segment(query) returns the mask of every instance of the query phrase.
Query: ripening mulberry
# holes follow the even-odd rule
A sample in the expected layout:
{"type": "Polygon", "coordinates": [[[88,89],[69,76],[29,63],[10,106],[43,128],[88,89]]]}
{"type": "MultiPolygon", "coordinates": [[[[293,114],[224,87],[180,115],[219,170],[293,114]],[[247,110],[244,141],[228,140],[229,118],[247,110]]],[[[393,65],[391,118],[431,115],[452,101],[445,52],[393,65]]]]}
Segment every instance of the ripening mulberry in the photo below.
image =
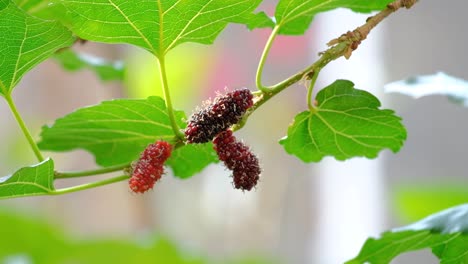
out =
{"type": "Polygon", "coordinates": [[[213,102],[202,109],[194,113],[190,118],[185,133],[188,143],[205,143],[210,141],[219,133],[226,130],[233,125],[238,123],[244,114],[253,104],[253,96],[249,89],[244,88],[242,89],[235,90],[224,95],[216,97],[213,102]]]}
{"type": "Polygon", "coordinates": [[[164,172],[163,166],[165,161],[170,157],[172,151],[172,147],[168,142],[162,141],[158,141],[154,143],[149,145],[148,145],[146,149],[141,153],[140,158],[135,165],[133,171],[132,175],[129,181],[129,185],[131,190],[136,193],[143,193],[153,188],[155,182],[159,180],[164,172]]]}
{"type": "Polygon", "coordinates": [[[217,135],[217,137],[213,140],[214,148],[217,153],[220,160],[224,162],[225,166],[229,169],[233,171],[233,182],[236,189],[238,189],[250,191],[258,182],[261,171],[258,159],[245,144],[236,140],[231,130],[227,130],[217,135]]]}

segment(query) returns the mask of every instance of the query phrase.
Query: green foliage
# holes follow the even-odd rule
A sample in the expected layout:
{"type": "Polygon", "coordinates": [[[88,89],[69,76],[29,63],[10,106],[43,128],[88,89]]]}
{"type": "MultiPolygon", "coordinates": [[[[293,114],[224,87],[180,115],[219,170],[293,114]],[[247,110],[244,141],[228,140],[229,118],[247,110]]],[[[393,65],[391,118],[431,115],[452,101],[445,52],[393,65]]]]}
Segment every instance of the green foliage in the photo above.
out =
{"type": "Polygon", "coordinates": [[[443,183],[442,180],[439,184],[433,183],[406,184],[397,188],[395,195],[396,207],[399,214],[403,219],[413,221],[417,220],[442,210],[464,203],[468,203],[468,191],[466,187],[466,182],[454,183],[443,183]]]}
{"type": "MultiPolygon", "coordinates": [[[[129,163],[138,159],[139,155],[147,145],[158,140],[164,140],[173,144],[178,143],[171,127],[164,100],[158,97],[150,97],[145,100],[121,99],[105,101],[98,105],[82,108],[58,120],[50,127],[44,125],[39,146],[42,150],[63,151],[68,151],[76,149],[84,149],[92,153],[96,159],[96,163],[102,166],[110,166],[129,163]]],[[[168,163],[173,169],[175,175],[185,179],[200,171],[209,164],[218,160],[210,143],[203,146],[185,146],[175,150],[168,163]]],[[[177,110],[176,115],[180,127],[185,127],[185,114],[177,110]]]]}
{"type": "Polygon", "coordinates": [[[39,164],[27,167],[23,167],[11,175],[2,177],[0,179],[0,198],[11,198],[15,197],[39,195],[50,194],[54,192],[53,179],[54,181],[54,163],[50,158],[39,164]]]}
{"type": "Polygon", "coordinates": [[[122,61],[111,61],[85,53],[79,53],[74,51],[70,49],[66,49],[55,54],[54,59],[65,69],[69,71],[78,71],[84,69],[88,69],[94,72],[102,81],[106,81],[115,80],[122,81],[124,77],[124,66],[122,61]]]}
{"type": "Polygon", "coordinates": [[[302,35],[309,27],[313,19],[316,14],[338,8],[348,8],[357,12],[367,12],[384,9],[391,0],[374,0],[370,1],[366,0],[292,0],[280,0],[277,6],[275,14],[276,22],[281,28],[279,32],[280,34],[293,35],[302,35]]]}
{"type": "Polygon", "coordinates": [[[0,262],[4,263],[3,261],[14,256],[21,256],[32,261],[34,264],[85,263],[89,264],[96,263],[163,263],[186,264],[197,264],[208,263],[202,257],[190,256],[181,251],[171,242],[162,238],[150,239],[137,244],[136,241],[103,239],[89,240],[77,240],[71,239],[64,235],[62,231],[49,225],[37,220],[31,220],[3,212],[0,215],[0,232],[2,236],[9,238],[0,240],[0,262]]]}
{"type": "Polygon", "coordinates": [[[261,258],[240,258],[236,260],[212,260],[199,254],[189,253],[181,249],[171,241],[159,236],[149,236],[144,239],[78,239],[68,236],[59,228],[37,219],[31,219],[3,211],[0,214],[0,233],[4,239],[0,239],[0,263],[12,263],[5,260],[27,260],[26,263],[45,264],[80,263],[92,264],[113,263],[117,264],[140,263],[173,264],[205,264],[212,263],[241,264],[260,264],[277,263],[261,258]]]}
{"type": "Polygon", "coordinates": [[[168,51],[185,42],[193,42],[205,44],[211,44],[228,23],[242,21],[251,16],[253,10],[260,4],[261,0],[224,0],[158,1],[154,0],[135,3],[131,1],[110,1],[106,0],[82,1],[63,0],[59,2],[66,8],[68,12],[59,14],[58,17],[70,24],[71,30],[81,38],[98,42],[113,43],[126,43],[138,46],[147,50],[161,59],[168,51]]]}
{"type": "Polygon", "coordinates": [[[191,144],[187,145],[175,150],[170,158],[166,162],[172,169],[175,176],[182,178],[187,178],[203,170],[207,166],[212,163],[216,163],[220,161],[213,149],[213,143],[208,143],[206,144],[191,144]]]}
{"type": "MultiPolygon", "coordinates": [[[[147,145],[158,140],[164,140],[174,144],[177,140],[171,128],[164,100],[158,97],[151,97],[145,100],[137,99],[118,99],[110,101],[105,101],[98,105],[82,108],[57,120],[50,128],[44,125],[39,146],[42,150],[67,151],[75,149],[86,149],[96,157],[97,164],[104,166],[111,166],[130,162],[137,159],[147,145]]],[[[185,117],[183,112],[177,112],[178,124],[183,125],[182,119],[185,117]]]]}
{"type": "Polygon", "coordinates": [[[391,93],[398,93],[413,97],[414,98],[418,98],[431,95],[443,95],[447,96],[455,102],[468,107],[468,81],[447,75],[447,74],[440,72],[433,75],[411,77],[405,80],[395,82],[385,85],[385,91],[391,93]]]}
{"type": "Polygon", "coordinates": [[[371,264],[388,263],[394,258],[399,255],[406,252],[428,248],[432,249],[433,254],[439,258],[442,264],[463,264],[468,263],[468,203],[437,213],[411,225],[390,231],[383,234],[381,238],[375,239],[371,238],[367,240],[358,256],[354,259],[347,262],[346,264],[350,264],[371,263],[371,264]]]}
{"type": "Polygon", "coordinates": [[[316,162],[327,156],[333,156],[339,160],[343,160],[359,156],[364,156],[368,158],[375,158],[381,149],[388,148],[395,152],[400,149],[406,137],[406,131],[401,123],[401,119],[390,110],[379,110],[380,104],[377,98],[365,91],[356,89],[351,81],[339,80],[318,92],[316,99],[319,106],[313,111],[305,111],[296,116],[295,120],[288,130],[288,136],[280,141],[288,153],[295,155],[305,162],[316,162]]]}
{"type": "Polygon", "coordinates": [[[25,74],[35,66],[48,58],[56,51],[64,47],[70,46],[74,40],[70,31],[57,22],[45,21],[28,15],[11,2],[6,0],[0,1],[0,27],[4,32],[8,32],[8,37],[0,37],[0,65],[1,69],[0,74],[0,94],[4,96],[11,93],[13,89],[25,74]]]}

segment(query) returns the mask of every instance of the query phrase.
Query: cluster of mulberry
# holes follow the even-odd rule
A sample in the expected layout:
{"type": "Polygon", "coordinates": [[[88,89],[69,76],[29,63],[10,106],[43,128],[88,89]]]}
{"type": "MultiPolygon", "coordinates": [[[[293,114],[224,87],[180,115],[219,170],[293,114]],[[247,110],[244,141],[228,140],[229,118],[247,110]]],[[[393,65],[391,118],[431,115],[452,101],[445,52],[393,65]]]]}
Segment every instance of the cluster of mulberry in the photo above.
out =
{"type": "Polygon", "coordinates": [[[163,166],[166,160],[170,157],[172,150],[172,146],[168,142],[162,141],[158,141],[154,143],[149,145],[148,145],[146,149],[141,153],[140,158],[134,166],[132,175],[129,181],[129,185],[131,190],[136,193],[143,193],[153,188],[155,182],[159,180],[164,172],[163,166]]]}
{"type": "Polygon", "coordinates": [[[205,143],[213,140],[214,148],[217,153],[220,160],[223,161],[226,167],[233,172],[233,181],[235,188],[249,191],[257,185],[261,171],[258,159],[245,144],[236,140],[232,132],[229,128],[233,125],[238,123],[249,108],[253,106],[253,96],[249,89],[244,88],[227,93],[223,96],[219,96],[210,104],[192,115],[185,130],[185,135],[187,139],[188,143],[205,143]]]}
{"type": "Polygon", "coordinates": [[[214,148],[217,153],[220,160],[224,162],[225,166],[229,169],[233,171],[233,180],[235,188],[238,189],[250,191],[258,182],[261,171],[258,159],[244,143],[236,140],[231,130],[227,130],[218,134],[216,138],[213,140],[214,148]]]}
{"type": "Polygon", "coordinates": [[[253,105],[253,96],[249,89],[245,88],[241,89],[238,89],[221,96],[216,97],[213,102],[192,115],[189,120],[185,133],[188,143],[205,143],[211,141],[217,135],[240,121],[245,112],[253,105]]]}

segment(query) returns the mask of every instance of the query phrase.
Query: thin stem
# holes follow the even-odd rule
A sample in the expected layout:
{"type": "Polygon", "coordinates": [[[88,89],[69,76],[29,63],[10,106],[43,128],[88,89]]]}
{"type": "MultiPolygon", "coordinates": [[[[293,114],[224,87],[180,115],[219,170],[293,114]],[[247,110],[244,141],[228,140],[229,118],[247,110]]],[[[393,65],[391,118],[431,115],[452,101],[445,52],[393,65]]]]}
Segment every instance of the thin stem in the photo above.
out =
{"type": "Polygon", "coordinates": [[[45,161],[44,160],[44,158],[33,138],[31,134],[21,116],[18,111],[14,102],[10,94],[8,92],[6,95],[5,93],[5,98],[14,116],[22,131],[35,155],[39,162],[45,161]]]}
{"type": "Polygon", "coordinates": [[[63,179],[80,177],[87,176],[91,176],[103,174],[123,170],[131,166],[130,165],[129,163],[125,163],[127,164],[122,164],[109,167],[102,168],[90,170],[82,171],[56,172],[55,173],[55,179],[63,179]]]}
{"type": "Polygon", "coordinates": [[[344,55],[348,48],[349,44],[348,42],[342,42],[330,48],[326,51],[322,53],[320,58],[314,63],[300,72],[295,74],[278,84],[271,87],[270,93],[264,93],[258,96],[254,104],[245,114],[243,118],[238,125],[233,126],[233,131],[241,129],[245,124],[250,115],[257,109],[273,97],[287,88],[310,75],[315,69],[321,69],[330,62],[344,55]]]}
{"type": "Polygon", "coordinates": [[[111,178],[104,180],[94,182],[80,185],[67,188],[64,188],[56,190],[48,194],[55,195],[60,195],[74,192],[93,188],[110,184],[128,179],[130,177],[127,175],[124,175],[112,178],[111,178]]]}
{"type": "Polygon", "coordinates": [[[312,102],[312,98],[313,90],[314,89],[317,78],[321,69],[318,67],[312,71],[312,76],[309,87],[308,86],[307,100],[307,104],[310,110],[316,109],[312,102]]]}
{"type": "Polygon", "coordinates": [[[256,75],[256,85],[258,89],[264,92],[269,92],[269,91],[271,87],[266,87],[262,85],[262,77],[264,66],[270,50],[275,39],[279,31],[280,27],[278,24],[277,26],[275,26],[269,37],[268,41],[267,41],[260,59],[256,75]]]}
{"type": "Polygon", "coordinates": [[[166,104],[167,110],[173,131],[176,136],[180,139],[183,140],[185,136],[184,135],[180,130],[179,126],[177,124],[171,99],[170,94],[167,78],[165,59],[162,55],[159,59],[160,78],[161,78],[162,85],[164,97],[166,104]]]}

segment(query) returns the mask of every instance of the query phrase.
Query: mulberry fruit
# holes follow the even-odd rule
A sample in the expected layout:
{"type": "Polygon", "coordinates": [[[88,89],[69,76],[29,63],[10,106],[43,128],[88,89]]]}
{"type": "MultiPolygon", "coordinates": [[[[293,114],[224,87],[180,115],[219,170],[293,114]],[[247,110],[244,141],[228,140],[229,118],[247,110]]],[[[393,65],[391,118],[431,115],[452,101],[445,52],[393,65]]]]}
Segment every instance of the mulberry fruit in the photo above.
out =
{"type": "Polygon", "coordinates": [[[136,193],[143,193],[153,188],[155,182],[159,180],[164,172],[163,166],[165,161],[171,156],[172,148],[170,144],[164,141],[158,141],[154,143],[149,145],[148,145],[146,149],[141,153],[140,158],[135,165],[133,171],[132,175],[129,181],[129,185],[131,190],[136,193]]]}
{"type": "Polygon", "coordinates": [[[258,182],[261,171],[258,159],[245,144],[236,140],[231,130],[227,130],[217,135],[217,137],[213,140],[214,148],[217,153],[220,160],[224,162],[225,166],[233,172],[233,179],[234,187],[238,189],[250,191],[258,182]]]}
{"type": "Polygon", "coordinates": [[[202,109],[193,114],[188,121],[188,125],[184,132],[189,143],[205,143],[210,141],[221,132],[226,130],[233,125],[238,123],[244,114],[253,104],[253,95],[247,88],[243,88],[228,93],[222,96],[215,98],[213,102],[202,109]]]}

